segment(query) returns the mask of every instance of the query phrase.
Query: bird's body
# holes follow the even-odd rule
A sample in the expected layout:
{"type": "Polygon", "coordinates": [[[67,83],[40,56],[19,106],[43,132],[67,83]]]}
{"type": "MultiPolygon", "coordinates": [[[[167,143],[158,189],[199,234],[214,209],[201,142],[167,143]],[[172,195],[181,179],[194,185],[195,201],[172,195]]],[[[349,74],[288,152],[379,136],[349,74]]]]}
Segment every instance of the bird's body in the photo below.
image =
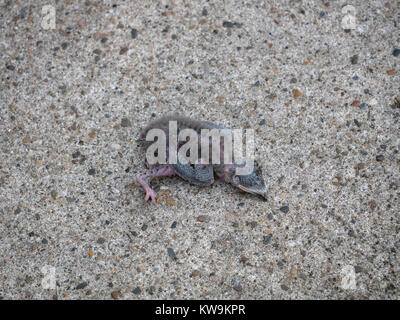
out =
{"type": "MultiPolygon", "coordinates": [[[[236,169],[240,164],[224,161],[224,146],[220,142],[214,145],[210,138],[209,143],[209,155],[212,156],[212,148],[218,147],[220,154],[218,163],[214,163],[207,159],[201,158],[202,153],[200,148],[202,139],[202,130],[211,130],[215,129],[219,130],[229,137],[233,139],[233,135],[231,131],[219,125],[206,121],[201,121],[177,115],[170,115],[161,118],[150,123],[142,132],[138,140],[147,148],[155,142],[147,141],[146,137],[152,129],[159,129],[165,134],[166,140],[166,162],[158,163],[148,164],[149,170],[145,173],[141,173],[137,175],[137,181],[142,185],[146,192],[145,200],[151,198],[154,203],[157,194],[151,188],[149,184],[151,179],[156,177],[177,175],[189,182],[195,185],[204,186],[211,185],[214,181],[214,173],[217,178],[234,185],[247,192],[259,194],[266,198],[266,190],[261,171],[255,161],[253,171],[247,175],[236,175],[236,169]],[[193,163],[182,164],[178,158],[176,162],[168,162],[169,158],[169,153],[171,122],[176,123],[176,133],[178,137],[183,129],[192,129],[199,143],[198,156],[193,163]]],[[[178,149],[188,141],[178,141],[176,147],[178,149]]]]}

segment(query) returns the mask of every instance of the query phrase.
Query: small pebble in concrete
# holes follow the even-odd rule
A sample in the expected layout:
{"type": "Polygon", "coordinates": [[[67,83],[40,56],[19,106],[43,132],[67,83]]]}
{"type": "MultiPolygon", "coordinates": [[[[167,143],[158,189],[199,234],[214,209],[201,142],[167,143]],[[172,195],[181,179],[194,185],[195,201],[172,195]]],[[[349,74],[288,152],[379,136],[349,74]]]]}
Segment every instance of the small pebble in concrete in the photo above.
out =
{"type": "Polygon", "coordinates": [[[233,27],[233,23],[229,21],[223,21],[223,25],[222,23],[223,27],[229,28],[232,28],[233,27]]]}
{"type": "Polygon", "coordinates": [[[288,213],[289,211],[289,207],[287,206],[281,206],[279,210],[284,213],[288,213]]]}
{"type": "Polygon", "coordinates": [[[358,55],[355,55],[351,57],[350,60],[353,65],[358,63],[358,55]]]}
{"type": "Polygon", "coordinates": [[[111,293],[112,298],[116,300],[117,299],[121,296],[121,292],[118,290],[116,290],[112,292],[111,293]]]}
{"type": "Polygon", "coordinates": [[[133,28],[131,30],[131,37],[132,39],[136,39],[137,37],[138,32],[137,29],[133,28]]]}
{"type": "Polygon", "coordinates": [[[78,284],[75,289],[78,290],[82,289],[88,286],[88,283],[87,282],[83,282],[79,284],[78,284]]]}
{"type": "Polygon", "coordinates": [[[272,237],[272,235],[266,235],[268,236],[264,236],[263,239],[263,244],[269,244],[272,237]]]}
{"type": "Polygon", "coordinates": [[[365,103],[361,103],[359,106],[360,109],[365,109],[367,106],[367,104],[365,103]]]}
{"type": "Polygon", "coordinates": [[[124,127],[131,127],[131,123],[129,119],[127,118],[123,118],[121,121],[121,126],[124,127]]]}
{"type": "Polygon", "coordinates": [[[167,248],[168,255],[174,260],[178,259],[177,258],[175,252],[172,248],[167,248]]]}
{"type": "Polygon", "coordinates": [[[142,290],[138,287],[136,287],[136,288],[132,290],[132,294],[133,293],[137,295],[141,294],[142,290]]]}

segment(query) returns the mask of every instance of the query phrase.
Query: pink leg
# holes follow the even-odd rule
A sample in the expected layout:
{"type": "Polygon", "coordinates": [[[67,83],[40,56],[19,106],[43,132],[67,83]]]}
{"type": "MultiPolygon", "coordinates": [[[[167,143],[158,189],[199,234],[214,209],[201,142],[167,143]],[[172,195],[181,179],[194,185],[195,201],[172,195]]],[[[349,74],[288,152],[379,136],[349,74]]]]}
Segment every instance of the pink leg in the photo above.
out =
{"type": "Polygon", "coordinates": [[[150,197],[153,203],[155,203],[156,199],[156,193],[150,186],[150,180],[156,177],[166,176],[170,176],[175,174],[175,171],[173,167],[169,165],[163,165],[161,166],[153,167],[145,173],[139,173],[137,176],[137,181],[139,182],[146,192],[145,201],[147,201],[150,197]]]}

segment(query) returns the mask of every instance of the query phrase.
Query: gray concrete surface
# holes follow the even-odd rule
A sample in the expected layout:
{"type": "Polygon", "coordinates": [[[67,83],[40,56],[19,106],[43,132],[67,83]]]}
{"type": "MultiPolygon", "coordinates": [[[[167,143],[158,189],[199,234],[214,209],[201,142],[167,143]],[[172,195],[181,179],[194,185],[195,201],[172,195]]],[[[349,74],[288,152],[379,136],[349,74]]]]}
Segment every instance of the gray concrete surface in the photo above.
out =
{"type": "Polygon", "coordinates": [[[19,1],[0,0],[0,150],[0,297],[6,299],[379,299],[399,299],[399,190],[400,186],[399,163],[399,89],[400,5],[398,1],[171,1],[19,1]],[[152,184],[161,196],[155,205],[143,202],[144,192],[135,182],[135,174],[144,170],[144,154],[135,141],[141,128],[150,120],[169,112],[176,112],[237,128],[256,129],[257,155],[271,189],[268,203],[219,182],[205,188],[192,186],[177,178],[159,179],[152,184]],[[355,30],[344,30],[342,24],[348,14],[341,11],[346,3],[355,7],[355,30]],[[51,4],[57,16],[55,29],[48,28],[51,18],[41,7],[51,4]],[[49,281],[54,270],[55,290],[49,281]]]}

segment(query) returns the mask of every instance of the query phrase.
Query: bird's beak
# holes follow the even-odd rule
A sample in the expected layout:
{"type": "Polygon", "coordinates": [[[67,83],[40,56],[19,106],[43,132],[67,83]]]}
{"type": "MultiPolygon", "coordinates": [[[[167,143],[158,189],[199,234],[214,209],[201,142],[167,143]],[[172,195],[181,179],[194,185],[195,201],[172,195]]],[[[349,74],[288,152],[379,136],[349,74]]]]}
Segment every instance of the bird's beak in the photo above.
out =
{"type": "Polygon", "coordinates": [[[245,187],[241,185],[237,185],[238,188],[244,191],[249,193],[261,195],[263,198],[267,199],[267,190],[264,189],[260,190],[252,189],[245,187]]]}

